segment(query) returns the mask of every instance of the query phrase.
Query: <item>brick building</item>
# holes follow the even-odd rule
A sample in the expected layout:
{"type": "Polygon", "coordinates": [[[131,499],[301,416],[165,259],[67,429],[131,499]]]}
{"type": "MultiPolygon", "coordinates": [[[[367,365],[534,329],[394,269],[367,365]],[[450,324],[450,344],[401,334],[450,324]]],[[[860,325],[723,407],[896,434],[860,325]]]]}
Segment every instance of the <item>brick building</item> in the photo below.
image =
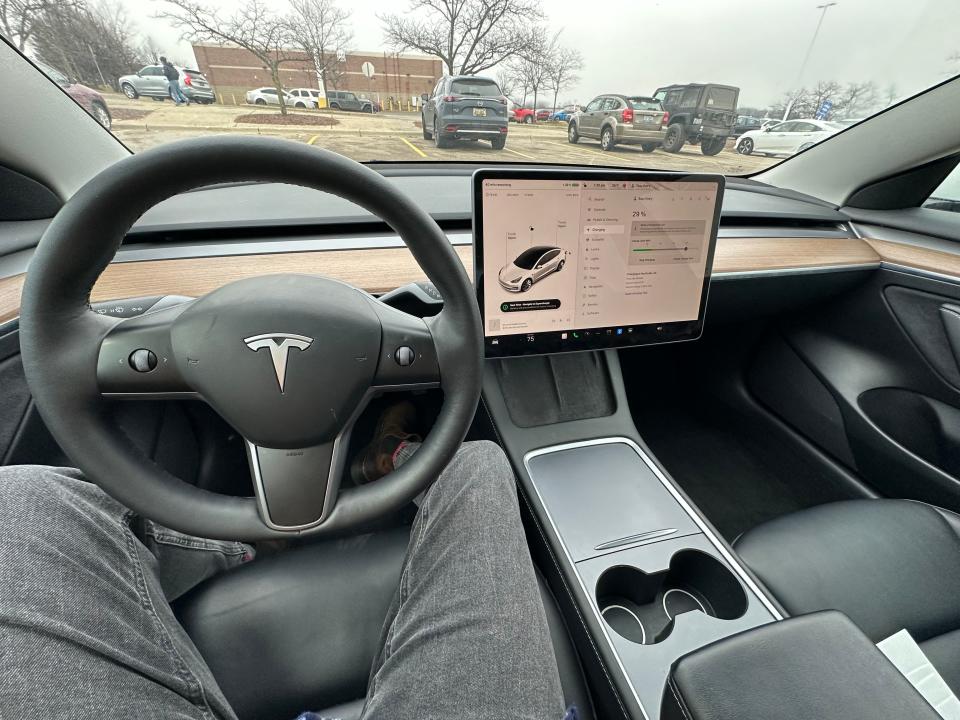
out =
{"type": "MultiPolygon", "coordinates": [[[[426,56],[394,53],[350,52],[343,55],[336,72],[336,88],[329,80],[326,87],[319,81],[313,60],[306,52],[293,53],[294,59],[280,66],[281,77],[285,88],[304,87],[351,91],[376,99],[384,104],[389,97],[404,102],[430,92],[442,73],[442,64],[440,60],[426,56]],[[374,66],[374,76],[368,80],[360,69],[366,61],[374,66]]],[[[243,103],[246,91],[260,87],[273,85],[269,71],[252,53],[242,48],[201,43],[192,45],[198,68],[203,73],[225,103],[243,103]]]]}

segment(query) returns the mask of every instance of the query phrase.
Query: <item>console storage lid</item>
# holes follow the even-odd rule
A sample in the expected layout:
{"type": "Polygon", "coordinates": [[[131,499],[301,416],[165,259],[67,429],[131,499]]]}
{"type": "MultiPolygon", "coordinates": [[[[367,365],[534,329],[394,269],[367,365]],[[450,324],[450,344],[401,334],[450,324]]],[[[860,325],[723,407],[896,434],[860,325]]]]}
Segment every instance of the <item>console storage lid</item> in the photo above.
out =
{"type": "Polygon", "coordinates": [[[665,720],[865,720],[881,718],[909,718],[913,720],[941,720],[939,715],[880,651],[845,615],[835,611],[824,611],[769,624],[720,641],[689,654],[674,663],[665,691],[661,718],[665,720]]]}

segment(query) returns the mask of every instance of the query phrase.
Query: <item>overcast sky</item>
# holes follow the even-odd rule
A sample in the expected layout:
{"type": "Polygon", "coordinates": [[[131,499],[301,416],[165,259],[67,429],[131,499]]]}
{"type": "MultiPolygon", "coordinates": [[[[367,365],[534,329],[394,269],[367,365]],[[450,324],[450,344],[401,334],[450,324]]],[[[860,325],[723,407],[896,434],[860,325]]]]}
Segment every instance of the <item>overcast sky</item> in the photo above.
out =
{"type": "MultiPolygon", "coordinates": [[[[795,82],[821,12],[815,7],[826,0],[608,0],[602,4],[580,0],[544,0],[550,28],[563,31],[563,43],[579,48],[586,62],[579,82],[560,97],[581,103],[602,92],[649,93],[664,84],[707,81],[740,86],[740,106],[765,106],[778,100],[795,82]]],[[[873,80],[883,89],[893,84],[901,95],[911,94],[960,72],[960,62],[948,62],[949,55],[960,52],[960,0],[840,0],[829,8],[801,82],[812,85],[818,80],[858,81],[873,80]]],[[[353,50],[384,51],[379,13],[406,10],[406,0],[341,0],[341,7],[352,8],[353,50]]],[[[141,33],[150,35],[172,55],[193,62],[189,45],[178,42],[179,32],[150,16],[166,4],[161,0],[120,0],[141,33]]],[[[227,0],[210,0],[225,9],[235,4],[227,0]]],[[[286,10],[286,0],[269,0],[280,10],[286,10]]]]}

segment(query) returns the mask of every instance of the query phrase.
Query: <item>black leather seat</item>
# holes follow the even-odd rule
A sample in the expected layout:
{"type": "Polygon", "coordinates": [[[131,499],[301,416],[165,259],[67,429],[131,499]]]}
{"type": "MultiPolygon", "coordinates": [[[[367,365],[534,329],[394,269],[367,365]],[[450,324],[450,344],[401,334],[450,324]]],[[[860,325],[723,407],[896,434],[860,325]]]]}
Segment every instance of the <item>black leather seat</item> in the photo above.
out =
{"type": "Polygon", "coordinates": [[[833,503],[805,510],[770,521],[745,534],[734,544],[740,556],[792,616],[832,608],[845,613],[874,643],[906,628],[953,690],[960,695],[960,516],[932,506],[905,500],[863,500],[833,503]]]}
{"type": "MultiPolygon", "coordinates": [[[[305,710],[318,710],[322,716],[350,719],[360,717],[370,667],[376,653],[382,625],[398,582],[408,538],[406,529],[302,547],[251,563],[206,582],[176,602],[174,608],[241,720],[289,720],[305,710]]],[[[550,590],[539,580],[567,704],[577,704],[580,719],[594,720],[594,713],[578,658],[550,590]]]]}

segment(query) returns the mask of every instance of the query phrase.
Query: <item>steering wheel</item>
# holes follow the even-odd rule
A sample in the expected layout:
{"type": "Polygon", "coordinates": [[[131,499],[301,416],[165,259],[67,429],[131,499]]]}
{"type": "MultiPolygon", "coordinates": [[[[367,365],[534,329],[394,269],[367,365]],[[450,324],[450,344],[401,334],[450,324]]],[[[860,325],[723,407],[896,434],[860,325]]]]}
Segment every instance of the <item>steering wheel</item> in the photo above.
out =
{"type": "Polygon", "coordinates": [[[175,142],[122,160],[93,178],[66,203],[45,232],[31,261],[22,295],[20,339],[26,378],[42,417],[70,460],[112,497],[143,516],[180,531],[209,538],[255,540],[302,534],[330,534],[353,530],[403,506],[431,484],[453,456],[466,434],[479,398],[483,349],[479,312],[470,281],[451,244],[432,218],[378,173],[332,152],[280,139],[217,137],[175,142]],[[191,302],[121,320],[91,311],[89,293],[137,218],[152,206],[176,194],[203,186],[237,181],[266,181],[304,186],[338,195],[384,219],[401,237],[444,299],[443,312],[425,321],[390,308],[358,288],[320,276],[290,274],[261,276],[233,282],[191,302]],[[202,398],[245,438],[256,497],[233,497],[206,491],[175,478],[139,452],[111,416],[109,398],[202,398]],[[388,390],[440,387],[445,395],[439,417],[417,453],[400,468],[376,482],[337,493],[353,424],[371,397],[388,390]]]}

